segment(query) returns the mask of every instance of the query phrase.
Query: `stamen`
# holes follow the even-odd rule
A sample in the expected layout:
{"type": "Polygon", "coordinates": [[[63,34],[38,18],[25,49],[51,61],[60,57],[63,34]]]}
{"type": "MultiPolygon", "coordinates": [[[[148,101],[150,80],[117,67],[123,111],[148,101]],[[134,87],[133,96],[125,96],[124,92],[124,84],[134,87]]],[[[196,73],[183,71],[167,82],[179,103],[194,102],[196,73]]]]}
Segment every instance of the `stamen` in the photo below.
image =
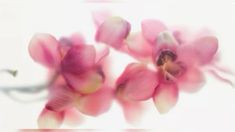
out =
{"type": "Polygon", "coordinates": [[[177,80],[176,77],[182,74],[183,70],[183,68],[180,63],[175,62],[175,61],[177,58],[176,54],[169,50],[165,50],[161,52],[157,61],[157,65],[162,71],[165,81],[175,81],[177,80]]]}
{"type": "Polygon", "coordinates": [[[167,62],[168,61],[174,61],[178,58],[177,57],[172,51],[168,50],[165,50],[161,52],[157,61],[157,66],[161,66],[167,62]]]}

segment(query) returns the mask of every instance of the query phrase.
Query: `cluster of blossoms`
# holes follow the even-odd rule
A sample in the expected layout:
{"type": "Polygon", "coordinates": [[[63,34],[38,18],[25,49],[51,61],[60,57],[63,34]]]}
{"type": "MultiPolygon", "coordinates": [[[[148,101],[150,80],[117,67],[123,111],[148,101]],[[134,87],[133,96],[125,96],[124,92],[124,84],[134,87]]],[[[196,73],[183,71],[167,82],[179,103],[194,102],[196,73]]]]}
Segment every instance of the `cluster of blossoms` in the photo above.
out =
{"type": "MultiPolygon", "coordinates": [[[[161,113],[167,113],[176,103],[179,95],[179,91],[194,92],[199,90],[205,82],[205,78],[202,71],[203,67],[213,65],[216,61],[215,57],[218,47],[218,41],[216,37],[210,34],[190,34],[184,30],[169,28],[161,22],[157,20],[144,20],[141,24],[141,32],[134,33],[130,33],[131,27],[130,23],[119,17],[108,16],[95,19],[97,30],[95,38],[97,42],[105,44],[105,48],[99,51],[92,45],[86,44],[84,38],[79,34],[75,34],[70,37],[63,37],[58,40],[54,37],[48,34],[38,34],[33,37],[29,46],[29,51],[32,58],[37,62],[48,68],[52,80],[49,86],[49,99],[38,119],[39,127],[47,128],[50,127],[59,127],[66,118],[74,119],[74,110],[78,110],[81,113],[92,116],[97,116],[107,111],[110,107],[113,100],[117,100],[122,107],[127,120],[131,120],[133,115],[141,109],[140,102],[147,100],[152,99],[157,109],[161,113]],[[134,63],[128,64],[124,71],[116,80],[115,85],[110,84],[109,79],[110,75],[105,68],[110,47],[116,50],[129,55],[138,60],[138,63],[134,63]]],[[[214,75],[224,81],[229,82],[229,81],[215,74],[214,75]]]]}

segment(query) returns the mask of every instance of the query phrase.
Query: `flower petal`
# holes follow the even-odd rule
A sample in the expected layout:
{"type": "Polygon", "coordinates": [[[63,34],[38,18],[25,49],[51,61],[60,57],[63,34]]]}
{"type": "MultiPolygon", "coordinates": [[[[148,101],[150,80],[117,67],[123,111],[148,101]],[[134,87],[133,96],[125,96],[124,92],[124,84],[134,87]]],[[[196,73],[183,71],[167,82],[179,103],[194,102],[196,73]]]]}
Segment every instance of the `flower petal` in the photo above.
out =
{"type": "Polygon", "coordinates": [[[133,124],[138,122],[141,118],[142,115],[144,111],[144,107],[142,103],[138,101],[135,101],[127,100],[120,99],[118,100],[121,106],[122,106],[122,110],[123,110],[126,121],[133,124]]]}
{"type": "Polygon", "coordinates": [[[198,69],[190,67],[191,68],[186,69],[185,73],[181,75],[178,79],[178,85],[179,89],[186,92],[190,92],[190,93],[198,91],[204,84],[205,83],[205,79],[203,73],[198,69]]]}
{"type": "Polygon", "coordinates": [[[173,83],[162,83],[157,87],[154,97],[153,95],[153,100],[155,104],[156,107],[160,113],[167,113],[176,103],[178,99],[178,90],[177,86],[173,83]]]}
{"type": "Polygon", "coordinates": [[[139,34],[133,34],[129,36],[128,37],[126,42],[131,55],[135,56],[133,57],[142,58],[151,57],[152,55],[152,49],[153,47],[143,38],[142,34],[138,33],[139,34]]]}
{"type": "Polygon", "coordinates": [[[119,17],[110,17],[101,24],[98,29],[96,33],[96,41],[105,43],[113,47],[114,48],[118,49],[123,46],[122,43],[124,39],[128,36],[130,29],[130,24],[128,22],[123,19],[119,17]]]}
{"type": "Polygon", "coordinates": [[[189,43],[187,44],[180,45],[177,49],[177,53],[176,51],[177,56],[177,60],[175,60],[183,64],[184,64],[185,67],[197,67],[203,65],[199,62],[201,62],[201,57],[200,59],[199,53],[198,55],[193,45],[189,43]]]}
{"type": "Polygon", "coordinates": [[[205,36],[203,37],[202,37],[198,39],[193,43],[194,47],[195,50],[199,57],[202,64],[204,64],[210,62],[217,51],[218,47],[218,41],[216,37],[210,36],[205,36]]]}
{"type": "Polygon", "coordinates": [[[63,111],[63,110],[71,105],[74,98],[74,96],[71,90],[66,87],[58,87],[53,89],[53,93],[51,93],[52,96],[50,98],[47,104],[46,103],[46,108],[49,110],[55,111],[59,112],[57,111],[63,111]]]}
{"type": "Polygon", "coordinates": [[[158,82],[157,75],[152,71],[147,69],[147,68],[145,65],[135,63],[129,64],[117,81],[116,85],[118,89],[119,94],[120,94],[123,96],[132,100],[144,100],[149,99],[152,95],[154,91],[154,90],[158,84],[158,82]]]}
{"type": "Polygon", "coordinates": [[[49,110],[45,108],[44,108],[38,119],[38,127],[40,128],[44,128],[45,130],[45,128],[49,129],[54,128],[59,128],[63,121],[64,117],[64,112],[57,112],[49,110]]]}
{"type": "Polygon", "coordinates": [[[99,45],[95,47],[96,49],[96,60],[95,58],[96,62],[95,60],[96,64],[103,62],[101,61],[105,59],[104,58],[108,56],[110,52],[109,47],[105,45],[106,46],[102,45],[103,46],[99,45]]]}
{"type": "Polygon", "coordinates": [[[100,10],[102,11],[98,11],[92,12],[92,17],[95,24],[97,28],[108,18],[112,15],[111,14],[109,11],[105,10],[100,10]]]}
{"type": "Polygon", "coordinates": [[[111,88],[107,88],[104,86],[98,91],[92,94],[86,95],[79,98],[75,101],[75,105],[77,109],[78,108],[80,112],[84,113],[84,114],[93,116],[97,116],[105,112],[110,108],[114,94],[113,96],[113,90],[111,88]]]}
{"type": "Polygon", "coordinates": [[[69,37],[61,37],[59,41],[60,45],[59,46],[60,53],[62,57],[63,58],[72,47],[78,45],[76,46],[81,46],[85,44],[86,43],[84,37],[79,33],[75,33],[73,34],[69,37]]]}
{"type": "Polygon", "coordinates": [[[85,71],[94,66],[95,62],[96,53],[94,47],[92,46],[86,45],[82,45],[84,46],[75,46],[70,49],[67,53],[62,61],[61,66],[61,68],[62,72],[71,73],[79,74],[85,71]]]}
{"type": "Polygon", "coordinates": [[[84,118],[82,114],[75,108],[70,108],[65,110],[65,115],[64,124],[75,127],[76,126],[77,126],[83,122],[84,120],[84,118]]]}
{"type": "Polygon", "coordinates": [[[29,47],[28,47],[30,55],[33,59],[35,61],[42,64],[43,65],[50,68],[54,68],[60,64],[60,56],[59,52],[58,47],[59,46],[57,40],[52,36],[48,34],[38,34],[34,35],[30,42],[29,47]]]}
{"type": "Polygon", "coordinates": [[[160,32],[161,32],[167,29],[167,27],[161,22],[157,20],[152,19],[149,19],[142,21],[141,25],[142,29],[142,31],[144,38],[148,41],[153,44],[153,42],[154,44],[156,40],[160,32]]]}
{"type": "Polygon", "coordinates": [[[81,74],[75,74],[67,73],[63,73],[64,78],[65,76],[66,81],[69,85],[71,87],[76,91],[77,91],[83,94],[88,94],[93,93],[100,89],[101,86],[103,82],[103,75],[101,74],[97,71],[91,71],[81,74]]]}

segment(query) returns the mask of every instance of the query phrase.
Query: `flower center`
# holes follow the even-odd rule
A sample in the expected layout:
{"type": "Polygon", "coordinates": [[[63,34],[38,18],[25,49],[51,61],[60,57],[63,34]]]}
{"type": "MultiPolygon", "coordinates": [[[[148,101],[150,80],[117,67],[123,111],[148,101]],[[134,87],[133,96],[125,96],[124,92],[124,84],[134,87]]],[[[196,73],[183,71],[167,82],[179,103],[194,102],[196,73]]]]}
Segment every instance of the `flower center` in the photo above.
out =
{"type": "Polygon", "coordinates": [[[165,51],[161,51],[161,52],[158,59],[156,63],[157,63],[157,65],[160,69],[161,70],[163,75],[164,75],[164,80],[167,81],[176,81],[176,77],[180,76],[184,70],[183,69],[182,64],[180,63],[175,62],[176,58],[177,60],[177,55],[171,51],[169,50],[163,50],[165,51]]]}

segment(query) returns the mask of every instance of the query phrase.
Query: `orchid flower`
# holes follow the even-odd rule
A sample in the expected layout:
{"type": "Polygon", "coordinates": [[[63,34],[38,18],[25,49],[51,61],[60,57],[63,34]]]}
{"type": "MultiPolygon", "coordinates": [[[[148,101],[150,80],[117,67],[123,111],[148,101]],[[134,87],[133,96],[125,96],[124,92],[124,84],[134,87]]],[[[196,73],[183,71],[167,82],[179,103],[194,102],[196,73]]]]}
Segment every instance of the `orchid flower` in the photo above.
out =
{"type": "MultiPolygon", "coordinates": [[[[97,41],[102,42],[116,49],[127,53],[139,60],[142,63],[132,63],[128,65],[116,82],[116,92],[119,98],[136,102],[147,100],[152,98],[157,110],[161,113],[167,113],[177,102],[179,94],[179,91],[192,92],[198,91],[205,83],[205,77],[203,73],[204,67],[213,66],[215,61],[216,55],[218,48],[218,39],[214,36],[210,34],[206,34],[192,35],[190,38],[184,31],[179,29],[177,30],[169,28],[161,22],[157,20],[144,20],[141,25],[142,31],[139,33],[131,34],[130,31],[129,22],[121,18],[117,19],[109,16],[98,28],[96,39],[97,41]],[[146,65],[146,60],[152,60],[149,62],[146,65]],[[113,31],[112,36],[108,35],[113,31]]],[[[231,81],[222,77],[217,74],[213,74],[220,80],[229,83],[233,85],[231,81]]]]}
{"type": "Polygon", "coordinates": [[[39,63],[48,68],[52,76],[52,80],[49,86],[49,100],[46,105],[39,117],[38,124],[40,128],[55,128],[60,126],[65,119],[76,120],[73,115],[81,116],[73,110],[75,108],[80,112],[87,115],[93,116],[97,116],[103,113],[108,110],[111,104],[113,93],[107,82],[105,81],[106,75],[103,71],[104,58],[108,55],[109,51],[106,47],[101,52],[97,52],[93,45],[86,45],[85,41],[81,35],[75,34],[68,38],[64,37],[59,40],[52,36],[48,34],[36,34],[30,42],[29,47],[29,53],[33,60],[39,63]]]}

